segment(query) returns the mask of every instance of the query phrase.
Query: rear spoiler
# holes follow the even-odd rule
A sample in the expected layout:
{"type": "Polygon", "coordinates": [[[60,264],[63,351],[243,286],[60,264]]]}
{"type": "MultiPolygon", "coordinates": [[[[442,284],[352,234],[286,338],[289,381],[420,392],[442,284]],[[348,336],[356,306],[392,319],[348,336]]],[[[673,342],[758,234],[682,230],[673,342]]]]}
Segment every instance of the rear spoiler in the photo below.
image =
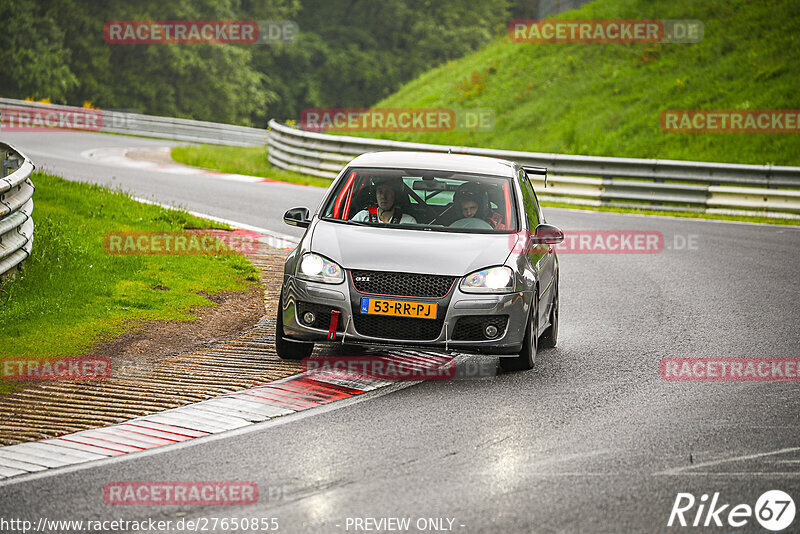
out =
{"type": "Polygon", "coordinates": [[[547,187],[547,169],[544,167],[522,166],[523,170],[528,174],[535,174],[544,176],[545,188],[547,187]]]}

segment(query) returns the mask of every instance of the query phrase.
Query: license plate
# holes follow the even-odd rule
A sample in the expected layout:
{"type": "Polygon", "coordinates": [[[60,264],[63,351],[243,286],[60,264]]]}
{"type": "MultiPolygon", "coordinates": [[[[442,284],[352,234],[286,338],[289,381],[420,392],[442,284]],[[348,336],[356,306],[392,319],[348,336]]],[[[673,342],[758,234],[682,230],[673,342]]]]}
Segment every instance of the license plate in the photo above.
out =
{"type": "Polygon", "coordinates": [[[437,315],[437,304],[433,303],[412,302],[369,298],[362,298],[360,313],[369,314],[384,315],[405,317],[435,319],[437,315]]]}

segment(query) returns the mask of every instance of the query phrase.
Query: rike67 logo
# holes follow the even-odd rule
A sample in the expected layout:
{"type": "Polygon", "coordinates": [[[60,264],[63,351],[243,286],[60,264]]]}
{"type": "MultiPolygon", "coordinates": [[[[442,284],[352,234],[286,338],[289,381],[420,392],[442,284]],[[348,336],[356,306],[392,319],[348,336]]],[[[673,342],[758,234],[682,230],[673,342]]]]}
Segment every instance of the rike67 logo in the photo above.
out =
{"type": "Polygon", "coordinates": [[[667,526],[718,527],[722,527],[726,524],[730,527],[737,528],[744,527],[754,517],[761,526],[768,531],[777,532],[785,529],[794,523],[796,510],[794,502],[790,495],[780,490],[771,490],[762,494],[757,500],[754,507],[744,503],[733,505],[721,501],[719,492],[715,492],[709,503],[709,494],[703,494],[698,500],[692,493],[678,493],[670,514],[667,526]]]}

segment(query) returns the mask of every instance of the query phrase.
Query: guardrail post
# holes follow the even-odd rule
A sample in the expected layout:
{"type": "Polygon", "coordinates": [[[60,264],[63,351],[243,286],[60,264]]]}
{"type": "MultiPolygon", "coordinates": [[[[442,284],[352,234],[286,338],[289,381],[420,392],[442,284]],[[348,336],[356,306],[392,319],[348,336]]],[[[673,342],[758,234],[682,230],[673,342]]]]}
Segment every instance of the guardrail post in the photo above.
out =
{"type": "Polygon", "coordinates": [[[3,149],[0,153],[0,158],[2,161],[2,168],[0,171],[0,178],[5,178],[8,173],[8,159],[9,153],[3,149]]]}
{"type": "Polygon", "coordinates": [[[16,169],[20,167],[18,160],[8,157],[4,157],[2,161],[2,169],[1,173],[0,178],[4,178],[10,174],[9,169],[16,169]]]}

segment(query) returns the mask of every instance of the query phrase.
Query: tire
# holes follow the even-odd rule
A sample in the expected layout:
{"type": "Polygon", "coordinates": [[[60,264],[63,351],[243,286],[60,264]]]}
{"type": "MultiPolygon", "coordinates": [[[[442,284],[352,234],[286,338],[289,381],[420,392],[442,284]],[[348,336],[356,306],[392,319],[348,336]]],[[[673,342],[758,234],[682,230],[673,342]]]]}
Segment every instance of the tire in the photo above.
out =
{"type": "Polygon", "coordinates": [[[558,281],[556,278],[554,290],[553,302],[550,315],[550,325],[543,333],[539,342],[539,347],[545,349],[553,348],[557,345],[559,317],[559,302],[558,281]]]}
{"type": "Polygon", "coordinates": [[[538,296],[534,294],[526,331],[522,347],[519,354],[515,357],[499,357],[500,368],[507,372],[511,372],[529,370],[534,366],[538,347],[538,296]]]}
{"type": "Polygon", "coordinates": [[[282,316],[282,305],[283,297],[281,292],[278,303],[278,307],[276,322],[276,350],[277,354],[281,359],[288,360],[301,360],[310,356],[314,348],[314,344],[287,340],[284,336],[282,316]]]}

